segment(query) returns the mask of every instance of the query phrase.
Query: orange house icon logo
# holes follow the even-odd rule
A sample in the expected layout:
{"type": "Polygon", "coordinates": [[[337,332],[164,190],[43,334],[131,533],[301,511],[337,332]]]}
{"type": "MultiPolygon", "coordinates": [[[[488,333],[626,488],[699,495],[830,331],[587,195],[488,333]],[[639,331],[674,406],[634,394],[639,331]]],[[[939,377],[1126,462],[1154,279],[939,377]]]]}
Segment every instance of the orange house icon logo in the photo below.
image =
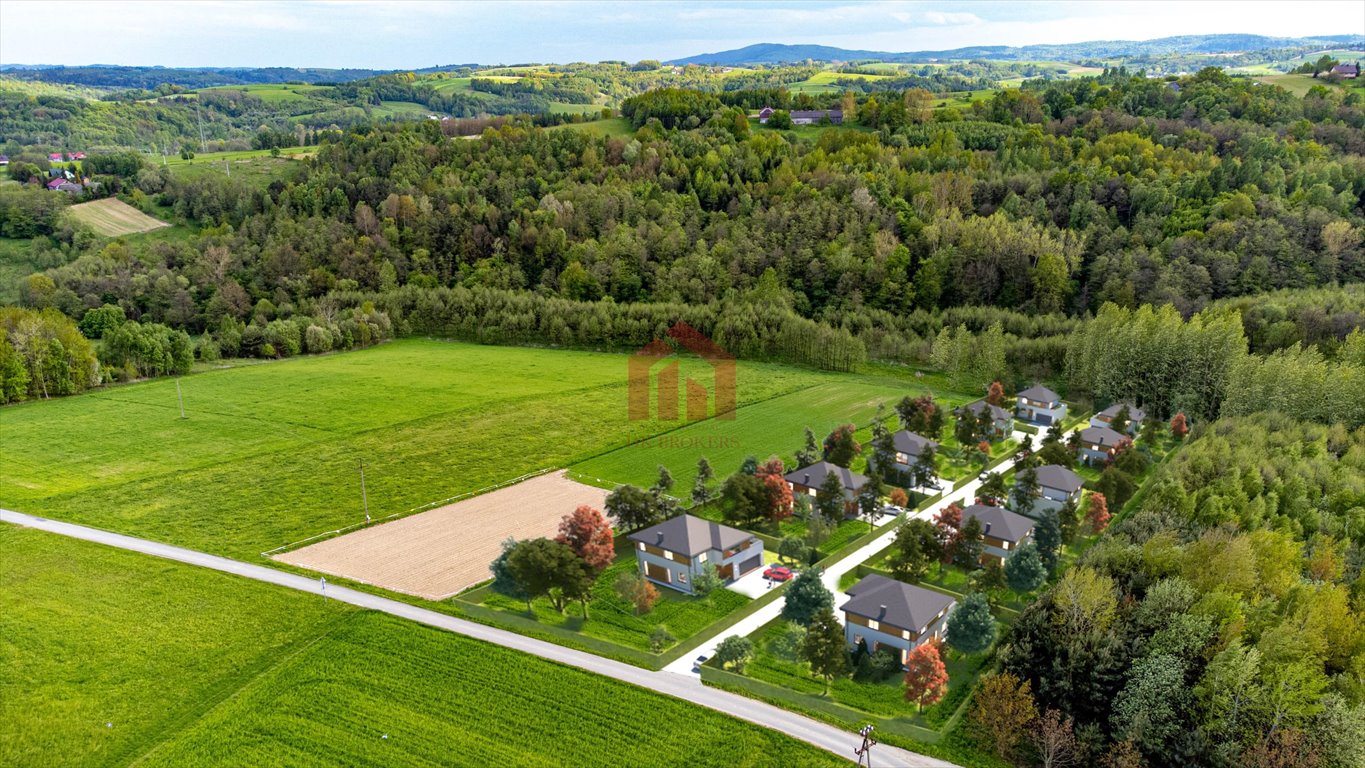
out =
{"type": "Polygon", "coordinates": [[[680,392],[680,361],[674,358],[655,370],[657,365],[672,356],[679,347],[702,358],[711,366],[714,379],[710,388],[690,377],[685,380],[686,419],[690,421],[704,419],[712,415],[719,419],[734,420],[736,405],[736,360],[703,334],[685,323],[679,322],[669,329],[665,338],[653,340],[629,358],[629,420],[650,420],[651,391],[650,380],[654,377],[657,407],[657,419],[661,421],[679,420],[680,392]],[[709,407],[714,400],[714,411],[709,407]]]}

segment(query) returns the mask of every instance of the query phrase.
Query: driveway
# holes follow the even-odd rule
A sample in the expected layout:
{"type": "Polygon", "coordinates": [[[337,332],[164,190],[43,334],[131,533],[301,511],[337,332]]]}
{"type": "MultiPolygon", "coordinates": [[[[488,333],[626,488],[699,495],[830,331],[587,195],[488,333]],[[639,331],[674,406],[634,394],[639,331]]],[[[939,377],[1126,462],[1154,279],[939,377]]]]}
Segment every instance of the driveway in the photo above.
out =
{"type": "Polygon", "coordinates": [[[758,568],[725,586],[729,590],[741,593],[752,598],[758,598],[779,584],[771,581],[762,576],[768,565],[758,568]]]}

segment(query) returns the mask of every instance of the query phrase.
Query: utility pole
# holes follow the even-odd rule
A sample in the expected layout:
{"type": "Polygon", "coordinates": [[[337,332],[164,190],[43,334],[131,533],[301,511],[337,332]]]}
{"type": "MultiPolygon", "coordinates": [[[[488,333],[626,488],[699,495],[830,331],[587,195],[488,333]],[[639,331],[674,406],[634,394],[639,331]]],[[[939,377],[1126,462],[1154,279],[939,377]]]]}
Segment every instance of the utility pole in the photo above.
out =
{"type": "Polygon", "coordinates": [[[177,395],[179,404],[180,416],[182,420],[186,418],[183,401],[183,396],[180,384],[180,380],[178,377],[176,380],[177,395]]]}
{"type": "Polygon", "coordinates": [[[367,523],[371,521],[370,514],[368,510],[368,503],[367,496],[364,473],[363,458],[359,463],[360,480],[362,491],[362,498],[364,506],[365,517],[367,523]]]}
{"type": "Polygon", "coordinates": [[[869,724],[860,729],[858,733],[862,736],[863,740],[861,747],[854,749],[855,753],[859,758],[857,765],[871,768],[871,762],[870,753],[871,747],[878,743],[876,740],[871,738],[871,734],[875,727],[869,724]]]}

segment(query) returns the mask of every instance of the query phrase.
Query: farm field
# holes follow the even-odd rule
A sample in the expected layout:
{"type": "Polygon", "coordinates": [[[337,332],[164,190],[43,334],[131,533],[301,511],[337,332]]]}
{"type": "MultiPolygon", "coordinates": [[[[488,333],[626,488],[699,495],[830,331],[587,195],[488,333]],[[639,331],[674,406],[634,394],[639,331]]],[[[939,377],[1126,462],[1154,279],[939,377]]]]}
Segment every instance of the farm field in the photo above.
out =
{"type": "MultiPolygon", "coordinates": [[[[809,426],[820,440],[839,424],[851,422],[861,427],[869,424],[879,402],[886,402],[889,407],[906,395],[921,395],[925,389],[911,382],[878,381],[861,377],[849,377],[844,380],[826,383],[739,409],[732,420],[713,420],[692,424],[638,444],[625,447],[571,466],[571,476],[584,482],[592,482],[610,487],[624,482],[646,487],[657,477],[659,464],[668,467],[676,482],[675,494],[687,495],[699,457],[706,456],[720,480],[738,468],[747,455],[763,460],[774,454],[791,463],[797,450],[802,447],[805,427],[809,426]]],[[[955,405],[969,400],[965,397],[951,400],[955,405]]]]}
{"type": "Polygon", "coordinates": [[[1322,78],[1314,78],[1308,74],[1272,74],[1255,76],[1255,80],[1262,83],[1277,85],[1300,97],[1306,95],[1309,89],[1316,85],[1321,85],[1328,88],[1340,88],[1359,93],[1365,93],[1365,82],[1358,80],[1345,80],[1334,84],[1322,78]]]}
{"type": "MultiPolygon", "coordinates": [[[[175,381],[165,379],[101,390],[81,396],[0,408],[0,428],[6,436],[0,471],[0,506],[241,558],[256,559],[261,552],[363,520],[357,464],[364,459],[370,512],[377,519],[544,469],[569,466],[676,426],[676,422],[628,420],[626,355],[476,345],[413,339],[355,352],[225,369],[186,377],[181,383],[188,419],[178,419],[175,381]]],[[[843,375],[744,361],[737,368],[740,406],[838,379],[843,375]]],[[[693,358],[685,366],[706,366],[693,358]]]]}
{"type": "Polygon", "coordinates": [[[487,566],[501,553],[500,544],[509,537],[520,539],[556,536],[561,517],[581,504],[603,509],[607,491],[567,480],[561,471],[536,477],[512,485],[380,525],[369,527],[278,555],[280,561],[431,600],[443,600],[491,576],[487,566]]]}
{"type": "Polygon", "coordinates": [[[107,236],[115,236],[141,233],[168,226],[166,222],[160,221],[117,199],[111,197],[70,206],[65,213],[100,234],[107,236]]]}
{"type": "Polygon", "coordinates": [[[216,765],[560,765],[566,753],[581,765],[655,764],[728,765],[836,766],[838,759],[787,737],[649,691],[491,645],[277,587],[36,531],[3,525],[0,529],[0,606],[0,762],[13,766],[216,765]],[[554,716],[572,709],[574,718],[554,716]]]}
{"type": "Polygon", "coordinates": [[[329,86],[295,83],[271,83],[267,84],[256,84],[217,86],[201,89],[205,91],[220,90],[244,92],[268,102],[280,102],[305,100],[316,92],[329,90],[329,86]]]}
{"type": "Polygon", "coordinates": [[[582,123],[567,123],[547,128],[546,130],[580,130],[596,136],[630,136],[636,131],[630,121],[626,118],[614,117],[582,123]]]}

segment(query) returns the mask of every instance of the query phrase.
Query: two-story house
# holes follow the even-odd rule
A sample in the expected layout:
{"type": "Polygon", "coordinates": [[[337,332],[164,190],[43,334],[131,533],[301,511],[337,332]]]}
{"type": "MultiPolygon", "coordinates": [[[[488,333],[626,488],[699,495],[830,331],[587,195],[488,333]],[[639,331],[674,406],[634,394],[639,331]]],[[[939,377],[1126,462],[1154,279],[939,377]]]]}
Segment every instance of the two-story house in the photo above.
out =
{"type": "Polygon", "coordinates": [[[856,647],[860,641],[866,642],[869,651],[874,652],[881,648],[891,648],[897,652],[903,666],[910,651],[931,638],[941,638],[945,630],[947,619],[956,604],[952,597],[926,588],[905,583],[872,573],[862,579],[845,592],[851,598],[839,608],[844,614],[846,640],[850,647],[856,647]]]}
{"type": "MultiPolygon", "coordinates": [[[[1079,504],[1084,480],[1073,471],[1061,465],[1044,465],[1034,469],[1037,485],[1032,511],[1035,516],[1045,510],[1060,510],[1068,501],[1079,504]]],[[[1018,474],[1016,474],[1015,495],[1019,494],[1018,474]]]]}
{"type": "Polygon", "coordinates": [[[1114,456],[1120,443],[1130,438],[1106,426],[1092,426],[1083,430],[1080,434],[1080,459],[1089,465],[1104,464],[1111,460],[1114,456]]]}
{"type": "Polygon", "coordinates": [[[1144,410],[1134,405],[1120,403],[1116,403],[1091,417],[1089,424],[1093,427],[1107,427],[1112,428],[1112,423],[1122,409],[1126,407],[1128,411],[1128,424],[1125,431],[1131,435],[1136,436],[1147,415],[1144,410]]]}
{"type": "Polygon", "coordinates": [[[783,476],[794,495],[804,494],[813,497],[829,475],[833,474],[837,476],[844,490],[846,512],[856,513],[856,503],[858,491],[869,481],[866,476],[827,461],[821,461],[806,467],[797,469],[783,476]]]}
{"type": "Polygon", "coordinates": [[[763,542],[751,533],[689,515],[683,514],[628,535],[634,547],[641,574],[655,583],[690,594],[695,575],[703,570],[708,563],[715,565],[719,576],[728,583],[762,566],[763,558],[763,542]]]}
{"type": "Polygon", "coordinates": [[[981,558],[983,565],[992,561],[1002,564],[1005,559],[1030,538],[1034,527],[1034,521],[1027,517],[1010,511],[1005,508],[979,504],[973,504],[962,511],[962,521],[964,526],[969,519],[975,518],[980,522],[983,534],[984,548],[981,558]]]}
{"type": "Polygon", "coordinates": [[[1010,412],[998,406],[993,405],[984,400],[979,400],[962,407],[964,411],[968,412],[979,419],[983,409],[989,409],[995,438],[1009,437],[1013,427],[1013,420],[1010,412]]]}
{"type": "Polygon", "coordinates": [[[938,442],[906,430],[901,430],[891,434],[894,451],[891,469],[902,472],[909,472],[913,470],[926,447],[936,451],[940,448],[938,442]]]}
{"type": "Polygon", "coordinates": [[[1018,418],[1034,424],[1049,425],[1063,421],[1067,413],[1067,406],[1058,394],[1045,386],[1037,384],[1017,394],[1016,413],[1018,418]]]}

